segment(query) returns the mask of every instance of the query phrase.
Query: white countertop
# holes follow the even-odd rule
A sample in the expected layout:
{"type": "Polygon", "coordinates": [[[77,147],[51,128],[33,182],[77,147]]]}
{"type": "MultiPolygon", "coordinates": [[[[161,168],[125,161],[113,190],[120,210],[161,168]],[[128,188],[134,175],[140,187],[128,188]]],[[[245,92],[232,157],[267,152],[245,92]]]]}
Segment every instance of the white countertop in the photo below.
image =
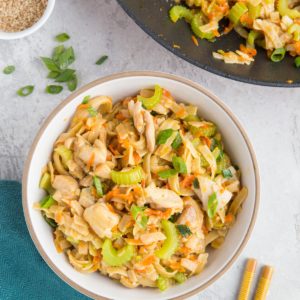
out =
{"type": "Polygon", "coordinates": [[[261,202],[258,218],[252,237],[239,259],[225,275],[205,291],[189,299],[214,300],[228,300],[235,299],[245,260],[248,256],[257,258],[260,266],[267,264],[273,265],[275,270],[268,299],[277,300],[300,300],[300,89],[274,88],[250,85],[230,80],[211,74],[188,63],[170,53],[147,36],[123,11],[115,1],[78,0],[57,1],[53,14],[44,27],[30,37],[14,41],[0,41],[0,70],[8,64],[16,65],[16,71],[11,75],[4,75],[0,72],[0,179],[21,179],[24,160],[31,143],[42,122],[55,106],[70,93],[66,90],[59,95],[48,95],[43,92],[49,82],[46,78],[47,72],[39,60],[39,56],[49,56],[56,43],[53,38],[57,33],[68,32],[72,38],[68,43],[74,47],[77,58],[74,66],[78,71],[80,86],[100,77],[121,71],[138,70],[156,70],[172,73],[186,77],[199,83],[210,90],[222,99],[240,119],[249,135],[257,155],[261,177],[261,202]],[[34,94],[24,98],[16,96],[16,89],[29,84],[35,84],[34,94]],[[109,60],[101,66],[95,65],[95,61],[103,54],[109,55],[109,60]]]}

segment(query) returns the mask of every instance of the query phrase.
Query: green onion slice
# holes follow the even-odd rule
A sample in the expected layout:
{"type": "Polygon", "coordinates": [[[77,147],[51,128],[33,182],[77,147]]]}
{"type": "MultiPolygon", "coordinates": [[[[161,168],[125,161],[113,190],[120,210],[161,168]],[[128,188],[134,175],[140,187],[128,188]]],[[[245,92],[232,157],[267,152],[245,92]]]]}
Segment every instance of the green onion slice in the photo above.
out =
{"type": "Polygon", "coordinates": [[[300,56],[299,56],[295,58],[294,62],[296,67],[299,68],[300,66],[300,56]]]}
{"type": "Polygon", "coordinates": [[[88,95],[84,97],[82,103],[83,104],[87,104],[89,99],[90,99],[90,95],[88,95]]]}
{"type": "Polygon", "coordinates": [[[96,109],[93,107],[91,106],[87,108],[88,111],[90,116],[93,117],[95,117],[98,113],[96,109]]]}
{"type": "Polygon", "coordinates": [[[165,170],[158,172],[159,177],[164,178],[162,179],[167,179],[177,174],[177,171],[173,169],[167,169],[169,170],[165,170]]]}
{"type": "Polygon", "coordinates": [[[45,57],[41,57],[41,59],[46,67],[47,67],[48,70],[58,72],[59,74],[60,70],[59,68],[56,64],[53,59],[45,57]]]}
{"type": "Polygon", "coordinates": [[[76,73],[75,75],[74,73],[73,78],[70,79],[67,83],[67,84],[69,91],[74,91],[77,87],[77,82],[78,84],[76,73]]]}
{"type": "Polygon", "coordinates": [[[63,87],[59,85],[48,85],[46,88],[46,93],[51,94],[59,94],[63,89],[63,87]]]}
{"type": "Polygon", "coordinates": [[[209,218],[213,218],[215,216],[218,204],[218,202],[217,197],[215,192],[209,197],[207,207],[207,213],[209,218]]]}
{"type": "Polygon", "coordinates": [[[186,165],[184,161],[181,157],[175,156],[172,158],[172,162],[175,170],[179,173],[183,174],[187,174],[187,169],[186,165]]]}
{"type": "Polygon", "coordinates": [[[270,59],[274,62],[280,62],[285,56],[286,51],[285,48],[277,48],[279,49],[275,49],[271,55],[270,59]]]}
{"type": "Polygon", "coordinates": [[[40,203],[41,208],[45,208],[46,209],[50,208],[53,204],[55,204],[56,201],[54,199],[51,195],[48,195],[42,199],[40,203]]]}
{"type": "Polygon", "coordinates": [[[222,169],[222,174],[224,178],[229,178],[233,177],[232,173],[230,169],[224,169],[223,171],[222,169]]]}
{"type": "Polygon", "coordinates": [[[108,56],[106,55],[101,56],[96,62],[96,65],[100,65],[104,63],[108,58],[108,56]]]}
{"type": "Polygon", "coordinates": [[[236,25],[239,23],[240,19],[241,18],[243,14],[245,14],[248,10],[247,6],[243,3],[242,2],[238,2],[231,8],[229,12],[228,17],[233,24],[236,25]]]}
{"type": "Polygon", "coordinates": [[[159,145],[164,144],[165,144],[169,137],[171,137],[172,133],[173,133],[173,129],[167,129],[160,131],[157,137],[156,143],[159,145]]]}
{"type": "Polygon", "coordinates": [[[14,72],[15,70],[15,66],[11,65],[8,66],[7,66],[3,69],[3,73],[7,75],[8,75],[14,72]]]}
{"type": "Polygon", "coordinates": [[[155,85],[154,94],[152,97],[146,98],[139,95],[137,96],[137,100],[142,102],[142,103],[145,108],[150,110],[154,108],[156,104],[157,104],[160,102],[162,95],[163,90],[159,85],[155,85]]]}
{"type": "Polygon", "coordinates": [[[182,143],[182,139],[180,134],[178,132],[174,140],[171,145],[174,150],[175,148],[175,150],[179,148],[179,147],[182,143]]]}
{"type": "Polygon", "coordinates": [[[175,23],[180,19],[183,18],[185,18],[187,22],[190,22],[192,20],[193,16],[193,14],[191,10],[183,6],[179,5],[175,5],[170,9],[169,14],[171,21],[175,23]]]}
{"type": "Polygon", "coordinates": [[[96,189],[96,191],[98,196],[101,197],[103,196],[103,191],[101,182],[99,177],[97,176],[93,176],[93,182],[96,189]]]}
{"type": "Polygon", "coordinates": [[[60,33],[62,34],[58,34],[55,38],[56,41],[59,42],[64,42],[70,39],[70,36],[66,33],[60,33]]]}
{"type": "Polygon", "coordinates": [[[19,89],[17,92],[18,95],[24,97],[30,95],[33,91],[34,90],[34,86],[32,85],[27,85],[29,86],[25,86],[19,89]]]}
{"type": "Polygon", "coordinates": [[[62,71],[58,77],[56,77],[55,82],[66,82],[72,79],[73,79],[75,71],[76,70],[71,69],[67,69],[63,71],[62,71]]]}

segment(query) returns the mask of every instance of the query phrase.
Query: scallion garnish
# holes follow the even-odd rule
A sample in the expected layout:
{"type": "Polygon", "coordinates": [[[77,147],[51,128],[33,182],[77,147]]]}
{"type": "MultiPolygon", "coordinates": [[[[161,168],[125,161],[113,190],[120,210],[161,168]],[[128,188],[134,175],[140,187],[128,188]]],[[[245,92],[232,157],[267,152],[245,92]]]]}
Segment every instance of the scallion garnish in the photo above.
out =
{"type": "Polygon", "coordinates": [[[101,56],[96,62],[96,65],[100,65],[104,63],[108,58],[108,56],[106,55],[101,56]]]}
{"type": "Polygon", "coordinates": [[[93,182],[96,189],[96,191],[98,196],[101,197],[103,196],[103,191],[101,182],[99,177],[97,176],[93,176],[93,182]]]}
{"type": "Polygon", "coordinates": [[[186,165],[184,161],[181,157],[175,156],[173,156],[172,161],[174,168],[178,173],[185,174],[187,173],[187,169],[186,165]]]}
{"type": "Polygon", "coordinates": [[[174,150],[178,149],[182,142],[182,139],[179,133],[180,132],[178,132],[175,139],[174,140],[171,145],[173,149],[176,149],[174,150]]]}
{"type": "Polygon", "coordinates": [[[178,224],[180,225],[176,225],[177,228],[180,234],[184,237],[186,237],[192,234],[192,233],[189,227],[186,225],[178,224]]]}
{"type": "Polygon", "coordinates": [[[224,178],[229,178],[233,177],[232,173],[230,169],[224,169],[223,171],[222,169],[222,174],[224,178]]]}
{"type": "Polygon", "coordinates": [[[87,108],[88,111],[91,117],[95,117],[97,114],[97,112],[94,107],[91,106],[87,108]]]}
{"type": "Polygon", "coordinates": [[[300,68],[300,56],[299,56],[295,58],[294,62],[296,67],[299,68],[300,68]]]}
{"type": "Polygon", "coordinates": [[[55,38],[56,41],[59,42],[64,42],[70,39],[70,36],[66,33],[60,33],[62,34],[58,34],[55,38]]]}
{"type": "Polygon", "coordinates": [[[25,86],[19,89],[17,92],[18,95],[24,97],[30,95],[33,91],[34,90],[34,86],[32,85],[27,85],[29,86],[25,86]]]}
{"type": "Polygon", "coordinates": [[[49,94],[59,94],[63,89],[63,87],[59,85],[49,85],[47,86],[45,91],[49,94]]]}
{"type": "Polygon", "coordinates": [[[158,145],[165,144],[168,139],[172,134],[173,133],[173,129],[166,129],[161,131],[160,131],[157,137],[157,141],[156,141],[158,145]]]}
{"type": "Polygon", "coordinates": [[[285,56],[286,51],[285,48],[278,48],[274,50],[271,55],[270,59],[274,62],[278,62],[282,60],[285,56]]]}
{"type": "Polygon", "coordinates": [[[167,179],[177,174],[177,171],[173,169],[169,169],[167,170],[159,171],[158,173],[159,177],[164,178],[162,179],[167,179]]]}
{"type": "Polygon", "coordinates": [[[84,97],[82,103],[83,104],[87,104],[89,99],[90,99],[90,95],[88,95],[84,97]]]}
{"type": "Polygon", "coordinates": [[[15,66],[11,65],[6,66],[3,70],[3,73],[7,75],[8,75],[14,72],[15,70],[15,66]]]}
{"type": "Polygon", "coordinates": [[[218,202],[217,197],[215,192],[209,196],[207,207],[207,213],[209,218],[213,218],[215,216],[218,204],[218,202]]]}

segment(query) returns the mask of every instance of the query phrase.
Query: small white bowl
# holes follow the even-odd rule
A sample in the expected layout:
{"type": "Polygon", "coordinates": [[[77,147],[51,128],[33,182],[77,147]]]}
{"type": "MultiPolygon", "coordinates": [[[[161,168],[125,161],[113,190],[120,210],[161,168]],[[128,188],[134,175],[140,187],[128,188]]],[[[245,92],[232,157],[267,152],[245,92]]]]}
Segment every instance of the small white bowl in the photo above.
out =
{"type": "Polygon", "coordinates": [[[22,38],[30,35],[36,31],[43,26],[50,16],[53,10],[55,4],[55,0],[48,0],[47,6],[44,12],[44,13],[39,20],[30,27],[24,30],[17,32],[6,32],[0,31],[0,39],[5,40],[9,40],[22,38]]]}
{"type": "Polygon", "coordinates": [[[154,72],[129,72],[114,75],[97,80],[83,87],[71,95],[54,110],[47,119],[37,135],[30,150],[23,174],[23,208],[28,228],[32,238],[41,255],[54,272],[70,285],[82,293],[94,299],[142,300],[182,299],[197,293],[204,289],[225,273],[237,258],[246,244],[252,231],[256,218],[259,202],[259,176],[256,158],[248,137],[240,123],[231,111],[216,97],[199,85],[185,79],[169,74],[154,72]],[[41,171],[48,161],[55,141],[59,134],[65,130],[72,115],[85,96],[108,95],[112,97],[114,102],[120,100],[129,95],[135,95],[140,89],[151,86],[158,84],[169,90],[177,100],[189,102],[199,107],[199,114],[205,118],[216,123],[224,138],[226,151],[230,154],[233,160],[241,169],[243,185],[249,189],[249,194],[237,219],[235,226],[230,230],[225,242],[219,250],[214,250],[210,252],[207,266],[202,273],[189,279],[183,284],[174,286],[162,293],[156,289],[144,288],[129,289],[97,272],[89,275],[80,273],[72,267],[63,254],[58,254],[54,245],[51,230],[42,217],[39,211],[33,209],[33,204],[43,197],[43,191],[39,189],[39,183],[41,171]]]}

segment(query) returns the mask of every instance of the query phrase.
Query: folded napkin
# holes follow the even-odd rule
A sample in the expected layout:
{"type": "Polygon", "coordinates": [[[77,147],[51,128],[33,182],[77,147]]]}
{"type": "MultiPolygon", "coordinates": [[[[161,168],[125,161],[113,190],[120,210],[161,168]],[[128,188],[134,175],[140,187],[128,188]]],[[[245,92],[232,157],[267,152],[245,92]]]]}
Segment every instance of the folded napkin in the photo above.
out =
{"type": "Polygon", "coordinates": [[[36,250],[28,232],[23,213],[22,208],[21,184],[14,181],[0,181],[0,277],[0,300],[16,299],[18,300],[25,299],[36,300],[34,299],[61,300],[74,300],[78,299],[85,300],[89,299],[78,292],[65,283],[50,269],[36,250]]]}

